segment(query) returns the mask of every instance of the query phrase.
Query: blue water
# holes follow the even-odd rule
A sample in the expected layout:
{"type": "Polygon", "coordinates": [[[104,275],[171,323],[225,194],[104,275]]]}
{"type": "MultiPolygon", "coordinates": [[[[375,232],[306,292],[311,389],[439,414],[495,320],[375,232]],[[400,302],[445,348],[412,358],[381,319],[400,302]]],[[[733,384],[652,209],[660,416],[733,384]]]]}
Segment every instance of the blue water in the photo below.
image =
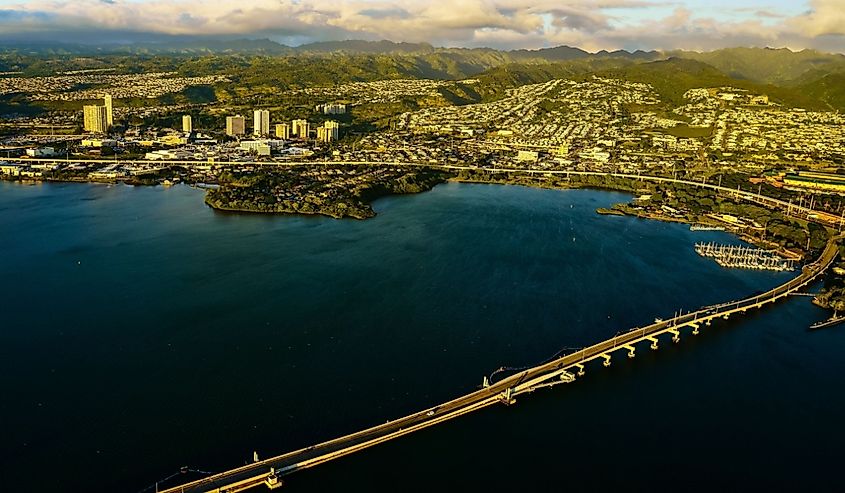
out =
{"type": "MultiPolygon", "coordinates": [[[[391,419],[473,390],[485,374],[502,365],[522,366],[544,359],[564,347],[580,347],[672,313],[743,296],[781,283],[789,274],[726,270],[692,252],[695,241],[736,242],[724,232],[692,233],[686,226],[595,214],[594,209],[629,199],[623,194],[598,191],[555,191],[503,186],[444,184],[427,193],[377,200],[378,217],[365,221],[217,213],[203,205],[201,192],[187,187],[159,188],[70,184],[24,185],[0,182],[0,478],[4,491],[136,492],[183,466],[215,471],[243,464],[256,450],[263,458],[391,419]]],[[[794,298],[774,307],[724,323],[654,353],[642,347],[634,361],[615,357],[612,368],[593,367],[579,383],[520,397],[517,406],[490,409],[290,477],[285,491],[521,491],[788,490],[841,491],[836,475],[845,429],[842,425],[845,329],[806,332],[807,324],[828,316],[805,298],[794,298]]]]}

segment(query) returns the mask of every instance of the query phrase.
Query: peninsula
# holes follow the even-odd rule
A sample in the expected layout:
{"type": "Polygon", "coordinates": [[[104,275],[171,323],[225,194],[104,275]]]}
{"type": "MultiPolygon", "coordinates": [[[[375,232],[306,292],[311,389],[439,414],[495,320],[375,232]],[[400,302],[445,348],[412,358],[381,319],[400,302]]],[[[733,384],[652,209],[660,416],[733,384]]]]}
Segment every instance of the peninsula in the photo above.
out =
{"type": "Polygon", "coordinates": [[[206,192],[205,203],[216,210],[262,213],[316,214],[339,218],[367,219],[376,215],[370,204],[374,200],[385,195],[417,193],[429,190],[448,176],[443,172],[427,169],[404,169],[396,167],[373,168],[329,164],[325,166],[268,171],[237,175],[229,173],[219,176],[220,187],[210,189],[206,192]]]}

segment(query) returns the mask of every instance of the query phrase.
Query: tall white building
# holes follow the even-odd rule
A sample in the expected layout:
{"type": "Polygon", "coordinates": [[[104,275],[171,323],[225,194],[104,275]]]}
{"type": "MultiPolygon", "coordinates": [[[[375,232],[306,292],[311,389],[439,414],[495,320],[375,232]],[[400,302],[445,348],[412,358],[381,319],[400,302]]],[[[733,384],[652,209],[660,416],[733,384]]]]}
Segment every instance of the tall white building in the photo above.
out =
{"type": "Polygon", "coordinates": [[[298,120],[293,120],[291,125],[292,129],[292,134],[300,138],[305,139],[309,138],[310,130],[310,124],[305,120],[300,119],[298,120]]]}
{"type": "Polygon", "coordinates": [[[275,129],[275,134],[276,138],[287,140],[290,139],[291,134],[291,130],[290,125],[285,123],[280,124],[276,124],[275,129]]]}
{"type": "Polygon", "coordinates": [[[270,131],[269,114],[269,110],[254,110],[254,134],[258,136],[264,136],[269,135],[270,131]]]}
{"type": "Polygon", "coordinates": [[[226,134],[229,136],[239,136],[245,134],[245,118],[239,114],[235,116],[228,116],[226,119],[226,134]]]}
{"type": "Polygon", "coordinates": [[[113,124],[113,111],[112,96],[107,93],[104,97],[104,107],[106,108],[107,116],[107,124],[110,128],[113,124]]]}
{"type": "Polygon", "coordinates": [[[183,132],[185,132],[189,133],[193,131],[192,123],[192,119],[191,115],[184,115],[182,118],[182,128],[183,132]]]}
{"type": "Polygon", "coordinates": [[[333,103],[329,104],[324,104],[316,105],[315,110],[324,114],[345,114],[347,109],[346,105],[344,104],[333,103]]]}
{"type": "Polygon", "coordinates": [[[102,133],[107,133],[109,129],[113,124],[113,116],[112,97],[108,94],[104,96],[104,105],[85,105],[83,108],[83,114],[84,130],[89,132],[102,133]]]}
{"type": "Polygon", "coordinates": [[[108,129],[108,114],[106,106],[92,105],[84,105],[83,110],[84,129],[86,132],[101,133],[107,133],[108,129]]]}
{"type": "Polygon", "coordinates": [[[333,121],[326,121],[324,125],[327,131],[330,135],[333,141],[339,139],[339,133],[340,123],[333,121]]]}
{"type": "Polygon", "coordinates": [[[331,121],[327,121],[325,124],[317,129],[317,140],[321,142],[329,142],[336,141],[339,137],[339,128],[340,126],[338,122],[331,121]]]}

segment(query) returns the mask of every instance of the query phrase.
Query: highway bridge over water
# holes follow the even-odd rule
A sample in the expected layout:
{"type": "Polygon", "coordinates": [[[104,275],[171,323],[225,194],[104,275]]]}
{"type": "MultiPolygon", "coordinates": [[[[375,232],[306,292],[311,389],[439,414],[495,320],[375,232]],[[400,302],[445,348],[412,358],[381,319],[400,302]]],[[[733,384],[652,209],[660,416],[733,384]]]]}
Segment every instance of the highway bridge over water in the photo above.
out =
{"type": "Polygon", "coordinates": [[[614,358],[634,358],[638,350],[657,350],[661,344],[680,341],[682,336],[698,335],[718,319],[728,319],[776,302],[805,287],[832,265],[838,255],[840,236],[829,241],[819,258],[804,267],[799,275],[767,292],[743,299],[707,307],[666,320],[659,320],[648,326],[635,328],[593,345],[519,372],[496,382],[489,382],[486,377],[481,389],[453,400],[383,424],[328,441],[263,460],[166,490],[161,493],[234,493],[261,486],[275,488],[282,485],[282,477],[484,408],[496,404],[514,404],[517,396],[542,388],[570,382],[583,375],[590,362],[600,361],[603,366],[610,366],[614,358]]]}
{"type": "MultiPolygon", "coordinates": [[[[693,312],[678,315],[668,320],[658,320],[647,326],[634,328],[586,348],[559,357],[493,382],[485,377],[481,389],[447,402],[389,422],[318,444],[273,457],[161,491],[163,493],[234,493],[262,486],[274,489],[282,486],[282,477],[467,414],[495,404],[515,404],[517,396],[543,388],[571,382],[584,375],[589,364],[599,362],[605,367],[610,366],[614,358],[634,358],[639,350],[658,350],[661,343],[680,343],[682,336],[698,335],[715,321],[741,315],[750,310],[755,310],[797,293],[823,273],[833,264],[839,254],[839,243],[844,236],[837,236],[830,239],[819,257],[814,261],[804,266],[800,274],[785,283],[766,292],[743,299],[705,307],[693,312]]],[[[740,198],[775,207],[789,208],[789,214],[798,214],[831,226],[840,226],[841,218],[746,192],[722,189],[740,198]]],[[[660,181],[683,182],[662,177],[660,181]]],[[[684,182],[691,185],[703,186],[696,182],[684,182]]],[[[653,180],[657,177],[641,177],[653,180]]]]}

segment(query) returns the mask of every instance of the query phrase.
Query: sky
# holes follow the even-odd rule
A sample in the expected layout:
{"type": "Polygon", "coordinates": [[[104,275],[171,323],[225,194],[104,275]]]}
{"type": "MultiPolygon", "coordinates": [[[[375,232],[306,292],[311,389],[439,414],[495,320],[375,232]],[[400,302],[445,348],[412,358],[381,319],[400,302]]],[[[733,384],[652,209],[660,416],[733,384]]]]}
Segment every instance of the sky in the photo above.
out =
{"type": "Polygon", "coordinates": [[[706,50],[739,46],[752,46],[845,52],[845,0],[403,0],[0,0],[0,40],[53,41],[100,43],[167,40],[207,36],[220,39],[243,38],[268,38],[291,46],[317,41],[355,39],[427,42],[436,46],[487,47],[504,49],[539,48],[563,45],[576,46],[590,51],[621,49],[675,49],[706,50]]]}

